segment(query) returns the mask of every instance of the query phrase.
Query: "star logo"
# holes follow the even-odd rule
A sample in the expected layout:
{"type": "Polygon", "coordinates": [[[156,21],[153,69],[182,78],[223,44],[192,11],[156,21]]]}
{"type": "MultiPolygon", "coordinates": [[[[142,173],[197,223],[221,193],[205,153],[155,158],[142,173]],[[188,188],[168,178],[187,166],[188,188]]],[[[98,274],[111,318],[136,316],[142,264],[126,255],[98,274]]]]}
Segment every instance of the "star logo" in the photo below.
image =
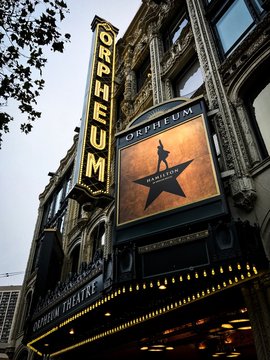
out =
{"type": "Polygon", "coordinates": [[[186,197],[180,185],[177,180],[177,178],[190,164],[193,160],[188,161],[170,168],[168,166],[166,170],[161,171],[157,171],[157,172],[143,178],[133,181],[136,183],[150,188],[144,210],[164,191],[173,194],[178,195],[176,196],[186,197]]]}

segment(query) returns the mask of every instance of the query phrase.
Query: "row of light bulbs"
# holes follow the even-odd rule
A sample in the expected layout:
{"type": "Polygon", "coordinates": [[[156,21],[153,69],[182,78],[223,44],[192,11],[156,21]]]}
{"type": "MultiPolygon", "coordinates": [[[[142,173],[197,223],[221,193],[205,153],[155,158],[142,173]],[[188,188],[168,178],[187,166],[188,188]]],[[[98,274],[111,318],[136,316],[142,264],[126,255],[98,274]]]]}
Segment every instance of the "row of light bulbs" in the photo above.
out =
{"type": "MultiPolygon", "coordinates": [[[[180,300],[144,315],[120,325],[76,344],[51,354],[51,356],[55,356],[83,345],[114,333],[128,328],[137,324],[148,320],[165,313],[176,309],[215,292],[223,289],[258,274],[255,264],[251,266],[248,262],[244,265],[237,263],[235,266],[238,271],[244,270],[244,267],[247,271],[245,276],[243,272],[239,276],[235,276],[221,283],[208,288],[186,297],[180,300]]],[[[147,283],[132,285],[127,288],[126,286],[113,291],[102,299],[98,300],[92,305],[74,315],[39,337],[31,341],[27,346],[37,353],[41,353],[33,347],[33,344],[48,336],[53,332],[67,325],[75,320],[100,306],[105,304],[119,295],[124,294],[127,292],[139,291],[141,289],[154,288],[155,284],[161,290],[166,289],[169,283],[166,277],[163,281],[159,280],[155,282],[151,281],[147,284],[147,283]]],[[[201,274],[197,272],[179,276],[178,281],[182,282],[186,280],[190,281],[193,277],[198,280],[200,276],[206,277],[210,275],[214,276],[220,273],[223,274],[226,268],[221,266],[217,269],[212,268],[208,273],[205,269],[201,274]]],[[[170,278],[172,284],[176,283],[176,279],[174,276],[170,278]]],[[[232,273],[234,266],[229,265],[227,269],[232,273]]]]}

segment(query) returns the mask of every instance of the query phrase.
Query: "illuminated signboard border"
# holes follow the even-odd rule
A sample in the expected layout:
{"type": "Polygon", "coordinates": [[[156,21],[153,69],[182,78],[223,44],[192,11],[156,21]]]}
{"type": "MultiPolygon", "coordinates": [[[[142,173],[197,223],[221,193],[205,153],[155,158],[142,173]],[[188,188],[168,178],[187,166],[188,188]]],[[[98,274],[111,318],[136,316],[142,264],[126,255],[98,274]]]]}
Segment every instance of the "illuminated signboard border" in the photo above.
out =
{"type": "MultiPolygon", "coordinates": [[[[200,96],[170,109],[161,113],[147,121],[137,122],[135,126],[128,129],[117,134],[117,165],[116,178],[117,182],[116,186],[117,192],[116,221],[116,242],[120,243],[156,233],[157,232],[171,229],[191,223],[208,220],[211,218],[224,215],[228,213],[227,206],[218,169],[218,165],[216,156],[214,152],[214,145],[210,138],[209,125],[208,125],[204,99],[200,96]],[[206,140],[213,178],[216,186],[215,194],[189,203],[174,207],[167,207],[163,210],[142,216],[123,222],[119,219],[120,209],[120,196],[121,192],[120,185],[121,160],[120,159],[121,151],[152,137],[163,133],[201,117],[204,129],[204,135],[206,140]],[[184,115],[177,121],[172,121],[170,124],[168,119],[178,112],[180,112],[184,115]],[[154,124],[159,121],[166,125],[162,125],[160,129],[154,129],[154,124]],[[140,134],[137,136],[132,136],[132,134],[140,134]],[[143,129],[148,129],[146,134],[143,129]],[[143,223],[143,227],[137,225],[143,223]]],[[[151,108],[152,113],[154,108],[151,108]]]]}
{"type": "MultiPolygon", "coordinates": [[[[206,128],[205,119],[203,115],[201,114],[180,123],[169,128],[170,130],[178,127],[193,120],[201,118],[204,128],[204,133],[207,144],[208,150],[210,155],[212,172],[217,190],[217,192],[210,196],[203,197],[193,202],[188,204],[178,205],[174,207],[168,208],[161,211],[157,212],[147,215],[128,221],[120,223],[119,220],[119,207],[117,207],[117,226],[127,225],[127,224],[142,220],[147,218],[171,211],[179,208],[179,209],[190,205],[190,206],[205,200],[210,199],[213,197],[219,196],[221,193],[214,164],[209,141],[206,128]]],[[[118,184],[117,199],[118,205],[120,202],[120,198],[119,200],[121,190],[119,185],[120,183],[120,166],[118,169],[118,184]]],[[[136,144],[131,144],[124,147],[118,150],[118,158],[121,159],[121,152],[125,149],[134,146],[136,144]]],[[[164,130],[157,133],[159,134],[163,133],[169,130],[167,129],[164,130]]],[[[136,142],[137,144],[146,140],[147,139],[143,139],[136,142]]],[[[158,134],[154,134],[147,138],[148,139],[157,135],[158,134]]]]}
{"type": "Polygon", "coordinates": [[[96,32],[93,34],[92,53],[90,61],[86,93],[76,159],[73,187],[69,196],[81,202],[87,202],[87,197],[97,198],[99,196],[109,196],[110,178],[112,133],[113,111],[113,97],[114,89],[116,37],[118,30],[104,20],[96,16],[93,21],[92,28],[96,32]],[[86,150],[91,147],[92,152],[86,150]],[[87,144],[88,139],[89,137],[89,144],[87,144]],[[87,182],[83,177],[87,178],[87,182]]]}

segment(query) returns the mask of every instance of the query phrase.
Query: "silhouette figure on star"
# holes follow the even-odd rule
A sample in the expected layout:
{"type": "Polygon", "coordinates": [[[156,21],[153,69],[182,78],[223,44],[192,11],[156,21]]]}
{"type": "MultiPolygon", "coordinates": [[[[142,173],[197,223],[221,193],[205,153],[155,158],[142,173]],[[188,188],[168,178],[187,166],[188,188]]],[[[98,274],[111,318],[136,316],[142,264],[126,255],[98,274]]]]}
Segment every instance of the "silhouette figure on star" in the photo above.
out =
{"type": "Polygon", "coordinates": [[[162,163],[163,161],[166,166],[166,169],[168,169],[168,164],[166,159],[168,156],[170,152],[166,150],[165,151],[162,143],[160,139],[159,141],[159,145],[160,144],[157,148],[158,160],[157,172],[161,171],[160,170],[161,161],[162,163]]]}

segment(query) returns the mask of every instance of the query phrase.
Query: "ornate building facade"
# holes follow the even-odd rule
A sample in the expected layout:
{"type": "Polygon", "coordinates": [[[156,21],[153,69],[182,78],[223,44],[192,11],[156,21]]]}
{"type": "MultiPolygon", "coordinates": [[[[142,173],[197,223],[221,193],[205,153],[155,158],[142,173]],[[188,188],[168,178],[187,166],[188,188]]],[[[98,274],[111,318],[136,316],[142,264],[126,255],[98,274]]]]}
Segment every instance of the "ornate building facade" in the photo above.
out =
{"type": "MultiPolygon", "coordinates": [[[[268,360],[270,356],[270,282],[269,273],[270,241],[270,161],[269,92],[270,88],[269,1],[251,0],[160,0],[144,0],[122,39],[117,41],[115,70],[109,180],[108,196],[89,196],[88,201],[73,192],[78,137],[74,136],[74,143],[40,197],[40,207],[25,277],[17,322],[13,330],[14,360],[43,358],[70,359],[89,356],[94,359],[151,357],[201,359],[237,357],[246,360],[268,360]],[[150,171],[142,173],[143,165],[150,171]]],[[[110,72],[111,37],[104,32],[99,36],[103,44],[99,53],[101,76],[110,72]]],[[[91,141],[97,151],[105,149],[105,127],[99,130],[99,140],[91,141]]],[[[105,125],[106,106],[101,101],[93,118],[105,125]]],[[[109,82],[99,86],[95,94],[106,100],[111,86],[109,82]]],[[[102,163],[91,160],[93,173],[98,173],[102,163]]],[[[103,28],[115,32],[111,24],[103,28]]],[[[93,30],[98,26],[95,19],[93,30]]]]}

